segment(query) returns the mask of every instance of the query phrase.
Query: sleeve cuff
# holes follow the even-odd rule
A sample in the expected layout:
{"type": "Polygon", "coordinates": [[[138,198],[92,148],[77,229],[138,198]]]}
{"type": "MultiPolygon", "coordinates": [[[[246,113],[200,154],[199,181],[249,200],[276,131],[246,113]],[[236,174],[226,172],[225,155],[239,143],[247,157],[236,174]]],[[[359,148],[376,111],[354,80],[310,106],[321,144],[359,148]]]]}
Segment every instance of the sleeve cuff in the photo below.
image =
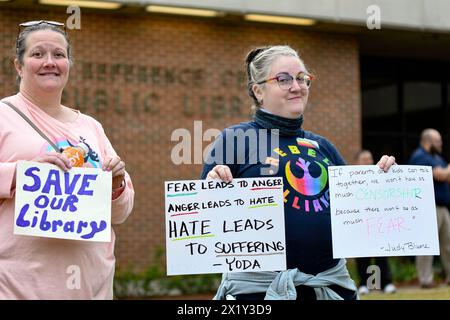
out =
{"type": "Polygon", "coordinates": [[[112,200],[114,200],[118,198],[123,192],[125,188],[126,184],[124,180],[121,183],[120,187],[112,189],[112,200]]]}

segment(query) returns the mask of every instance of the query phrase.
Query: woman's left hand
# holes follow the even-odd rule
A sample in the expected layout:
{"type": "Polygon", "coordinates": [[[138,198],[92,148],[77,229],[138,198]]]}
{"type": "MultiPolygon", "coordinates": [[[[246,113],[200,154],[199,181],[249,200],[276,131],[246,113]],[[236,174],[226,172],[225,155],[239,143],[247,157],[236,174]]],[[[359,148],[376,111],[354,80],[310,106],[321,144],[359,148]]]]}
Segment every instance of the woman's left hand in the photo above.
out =
{"type": "Polygon", "coordinates": [[[377,164],[384,172],[387,172],[391,166],[396,164],[395,161],[395,157],[391,156],[383,155],[377,164]]]}
{"type": "Polygon", "coordinates": [[[102,168],[105,171],[112,171],[112,188],[115,189],[121,187],[125,177],[125,164],[118,155],[113,157],[106,157],[105,161],[102,168]]]}

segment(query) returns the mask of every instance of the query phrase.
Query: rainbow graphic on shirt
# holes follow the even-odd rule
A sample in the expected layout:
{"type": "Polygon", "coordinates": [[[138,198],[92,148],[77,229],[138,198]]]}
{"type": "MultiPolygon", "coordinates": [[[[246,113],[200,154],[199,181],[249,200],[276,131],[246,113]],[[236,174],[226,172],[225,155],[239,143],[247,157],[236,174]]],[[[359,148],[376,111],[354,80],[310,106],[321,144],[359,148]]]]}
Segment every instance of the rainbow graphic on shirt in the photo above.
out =
{"type": "Polygon", "coordinates": [[[284,204],[300,213],[315,213],[328,212],[329,203],[328,173],[327,169],[330,164],[329,160],[321,151],[317,142],[309,139],[296,138],[296,145],[290,145],[273,149],[279,158],[279,162],[270,162],[271,165],[283,168],[287,182],[284,186],[284,204]]]}
{"type": "Polygon", "coordinates": [[[309,139],[303,138],[297,138],[297,145],[302,147],[315,148],[319,148],[319,146],[317,142],[309,139]]]}
{"type": "Polygon", "coordinates": [[[298,192],[304,195],[310,196],[319,194],[325,187],[327,183],[328,179],[327,169],[323,165],[317,161],[313,162],[320,167],[320,175],[317,177],[313,177],[310,173],[309,168],[312,162],[306,160],[299,157],[294,165],[303,170],[303,177],[299,178],[294,175],[291,169],[291,161],[288,161],[285,167],[285,174],[288,181],[291,186],[298,192]]]}

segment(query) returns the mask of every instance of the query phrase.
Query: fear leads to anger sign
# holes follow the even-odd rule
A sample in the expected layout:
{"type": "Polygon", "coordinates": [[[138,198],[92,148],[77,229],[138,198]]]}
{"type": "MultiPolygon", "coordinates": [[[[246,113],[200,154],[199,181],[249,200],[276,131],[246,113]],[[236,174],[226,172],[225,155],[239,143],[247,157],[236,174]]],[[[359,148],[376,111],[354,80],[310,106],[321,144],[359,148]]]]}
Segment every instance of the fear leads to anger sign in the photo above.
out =
{"type": "Polygon", "coordinates": [[[101,169],[91,168],[73,168],[66,173],[54,165],[25,161],[19,161],[17,166],[14,234],[76,240],[109,242],[111,238],[111,193],[112,181],[111,172],[105,172],[101,169]]]}
{"type": "Polygon", "coordinates": [[[267,271],[286,270],[285,234],[283,192],[283,178],[255,178],[253,179],[234,179],[229,183],[215,180],[170,181],[165,183],[166,211],[166,229],[167,275],[233,272],[267,271]]]}

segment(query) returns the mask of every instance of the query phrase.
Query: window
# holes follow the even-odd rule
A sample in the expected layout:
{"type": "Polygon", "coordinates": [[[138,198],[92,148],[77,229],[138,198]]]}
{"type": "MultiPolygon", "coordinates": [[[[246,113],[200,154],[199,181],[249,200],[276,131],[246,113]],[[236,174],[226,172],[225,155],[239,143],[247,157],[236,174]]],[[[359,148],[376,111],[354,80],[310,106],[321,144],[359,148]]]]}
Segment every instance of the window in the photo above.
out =
{"type": "Polygon", "coordinates": [[[403,59],[361,56],[362,123],[363,147],[372,151],[375,157],[379,157],[383,154],[391,154],[396,156],[398,163],[406,163],[414,149],[418,146],[421,131],[426,128],[435,128],[442,134],[444,145],[444,156],[450,155],[448,148],[450,103],[450,62],[420,61],[403,59]]]}

